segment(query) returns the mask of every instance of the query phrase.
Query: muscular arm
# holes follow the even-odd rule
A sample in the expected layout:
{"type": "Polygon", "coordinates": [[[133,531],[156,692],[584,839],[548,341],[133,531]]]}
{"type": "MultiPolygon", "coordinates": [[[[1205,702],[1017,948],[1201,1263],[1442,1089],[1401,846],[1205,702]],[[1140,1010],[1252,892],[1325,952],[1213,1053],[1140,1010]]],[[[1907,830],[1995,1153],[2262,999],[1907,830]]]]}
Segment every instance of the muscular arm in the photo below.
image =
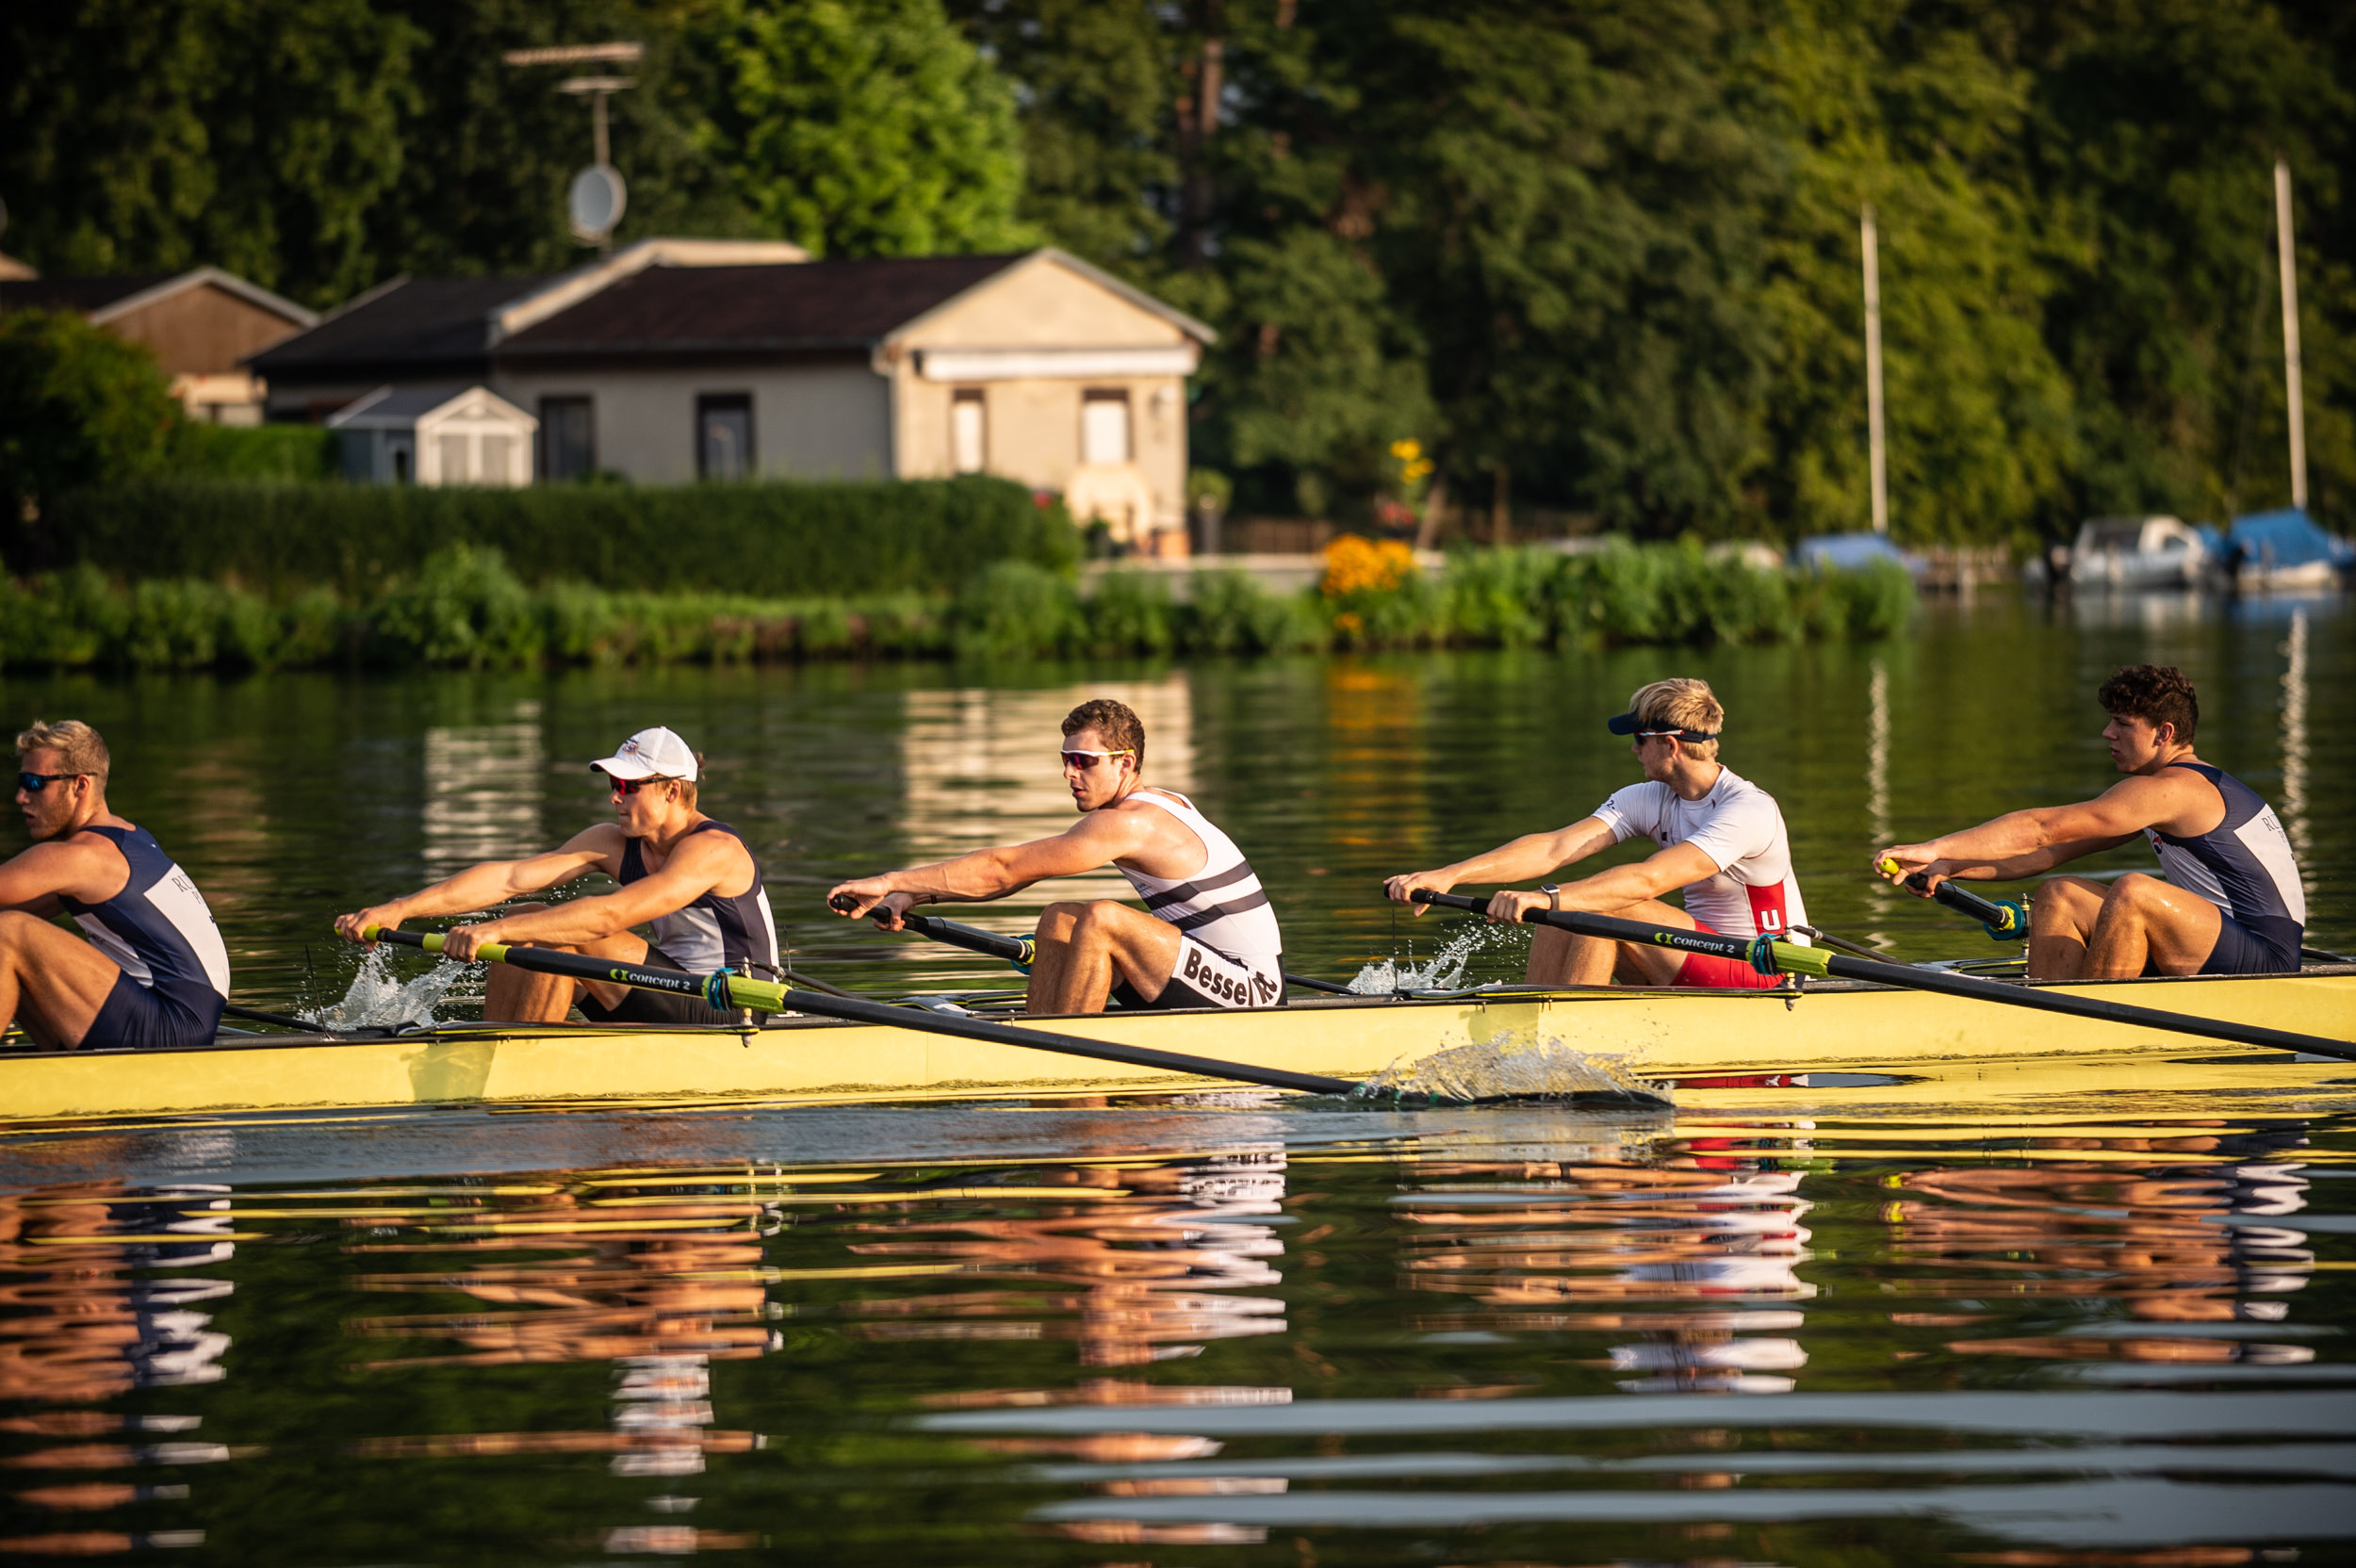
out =
{"type": "Polygon", "coordinates": [[[1406,902],[1416,888],[1448,892],[1460,884],[1498,885],[1537,879],[1565,864],[1575,863],[1614,844],[1612,830],[1598,818],[1590,816],[1560,829],[1523,836],[1490,851],[1436,870],[1392,876],[1384,886],[1388,897],[1406,902]]]}
{"type": "Polygon", "coordinates": [[[1166,813],[1124,810],[1090,810],[1063,834],[1018,844],[979,850],[950,860],[842,884],[829,891],[829,901],[842,894],[857,901],[853,907],[838,911],[856,919],[891,901],[893,929],[898,913],[922,903],[983,902],[1006,897],[1039,881],[1094,871],[1147,847],[1155,830],[1170,820],[1166,813]]]}
{"type": "Polygon", "coordinates": [[[1876,872],[1898,883],[1913,873],[1924,874],[1929,889],[1943,879],[2007,880],[2037,875],[2064,862],[2119,846],[2146,828],[2169,824],[2190,805],[2183,776],[2130,776],[2089,802],[2011,812],[1972,828],[1920,844],[1893,846],[1875,855],[1876,872]],[[1896,861],[1895,875],[1881,869],[1884,860],[1896,861]]]}
{"type": "Polygon", "coordinates": [[[572,900],[548,908],[460,927],[464,957],[483,941],[572,947],[593,942],[681,908],[718,887],[744,879],[749,855],[739,841],[721,833],[702,833],[680,841],[661,869],[613,892],[572,900]]]}
{"type": "Polygon", "coordinates": [[[0,865],[0,909],[17,910],[48,919],[62,912],[61,894],[95,905],[121,891],[129,873],[127,863],[113,846],[92,837],[87,840],[74,839],[35,844],[0,865]]]}
{"type": "Polygon", "coordinates": [[[483,862],[413,893],[338,918],[335,930],[355,942],[363,927],[373,924],[394,929],[409,919],[473,912],[514,898],[567,884],[596,870],[611,870],[618,858],[622,839],[619,827],[602,823],[582,831],[556,851],[513,860],[483,862]]]}
{"type": "Polygon", "coordinates": [[[1663,848],[1643,861],[1614,867],[1562,887],[1558,904],[1562,910],[1594,911],[1618,908],[1636,902],[1658,898],[1670,891],[1714,875],[1719,868],[1707,851],[1690,841],[1663,848]]]}

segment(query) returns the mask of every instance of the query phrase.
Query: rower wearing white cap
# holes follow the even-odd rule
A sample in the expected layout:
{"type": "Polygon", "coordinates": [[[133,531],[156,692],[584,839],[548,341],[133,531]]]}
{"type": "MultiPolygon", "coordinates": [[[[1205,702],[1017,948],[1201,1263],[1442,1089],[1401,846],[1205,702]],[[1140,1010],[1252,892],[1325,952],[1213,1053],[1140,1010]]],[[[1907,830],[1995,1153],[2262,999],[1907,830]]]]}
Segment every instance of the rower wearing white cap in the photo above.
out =
{"type": "MultiPolygon", "coordinates": [[[[736,829],[702,814],[696,806],[703,759],[671,729],[658,727],[633,734],[614,755],[588,764],[608,778],[616,822],[591,825],[557,850],[518,859],[483,862],[419,891],[338,918],[335,929],[352,941],[369,924],[396,929],[406,920],[509,906],[499,917],[453,928],[445,935],[444,956],[465,960],[483,942],[542,947],[704,974],[722,969],[761,979],[779,977],[776,924],[758,866],[736,829]],[[514,904],[518,897],[564,886],[600,871],[620,885],[614,891],[556,904],[514,904]]],[[[591,1022],[734,1024],[744,1014],[714,1011],[698,999],[545,974],[499,965],[489,975],[483,1016],[500,1021],[562,1021],[576,1004],[591,1022]]]]}

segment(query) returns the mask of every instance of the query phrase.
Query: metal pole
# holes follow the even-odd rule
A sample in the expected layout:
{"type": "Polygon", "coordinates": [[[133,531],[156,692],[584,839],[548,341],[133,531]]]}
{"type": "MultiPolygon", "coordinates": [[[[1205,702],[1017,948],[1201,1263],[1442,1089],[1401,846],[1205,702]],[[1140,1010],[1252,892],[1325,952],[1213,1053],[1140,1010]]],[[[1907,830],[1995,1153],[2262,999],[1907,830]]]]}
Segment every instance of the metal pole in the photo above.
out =
{"type": "Polygon", "coordinates": [[[599,90],[593,95],[593,112],[595,162],[599,165],[610,164],[607,106],[609,94],[599,90]]]}
{"type": "Polygon", "coordinates": [[[1880,306],[1878,281],[1877,229],[1873,208],[1869,202],[1861,208],[1861,232],[1866,345],[1872,517],[1873,532],[1886,535],[1889,531],[1880,306]]]}
{"type": "Polygon", "coordinates": [[[2307,483],[2292,204],[2291,177],[2285,162],[2278,158],[2275,168],[2275,184],[2293,506],[2302,511],[2307,507],[2307,483]]]}

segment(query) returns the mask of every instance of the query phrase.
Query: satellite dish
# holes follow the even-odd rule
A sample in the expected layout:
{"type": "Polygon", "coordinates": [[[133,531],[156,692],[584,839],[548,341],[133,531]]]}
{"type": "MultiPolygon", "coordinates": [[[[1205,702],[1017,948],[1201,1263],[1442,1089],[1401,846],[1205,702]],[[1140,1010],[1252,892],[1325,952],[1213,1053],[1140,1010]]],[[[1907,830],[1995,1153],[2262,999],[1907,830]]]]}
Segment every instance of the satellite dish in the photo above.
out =
{"type": "Polygon", "coordinates": [[[584,168],[574,176],[569,188],[568,208],[572,235],[583,243],[598,243],[607,237],[618,224],[626,209],[626,188],[617,170],[602,162],[584,168]]]}

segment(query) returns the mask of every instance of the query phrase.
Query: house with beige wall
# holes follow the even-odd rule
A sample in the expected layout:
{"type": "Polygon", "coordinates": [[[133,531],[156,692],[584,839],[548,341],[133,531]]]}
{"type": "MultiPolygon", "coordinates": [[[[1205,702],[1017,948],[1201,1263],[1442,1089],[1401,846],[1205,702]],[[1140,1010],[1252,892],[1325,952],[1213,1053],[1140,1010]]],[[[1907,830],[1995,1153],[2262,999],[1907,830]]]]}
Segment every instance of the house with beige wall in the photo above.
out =
{"type": "Polygon", "coordinates": [[[556,481],[607,471],[646,483],[760,478],[926,478],[982,471],[1064,495],[1077,516],[1101,518],[1114,538],[1142,549],[1182,552],[1186,463],[1186,383],[1214,334],[1202,323],[1058,250],[995,255],[810,261],[791,245],[653,239],[559,278],[405,282],[353,303],[314,332],[256,358],[287,413],[385,384],[460,387],[478,380],[538,419],[538,476],[556,481]]]}

